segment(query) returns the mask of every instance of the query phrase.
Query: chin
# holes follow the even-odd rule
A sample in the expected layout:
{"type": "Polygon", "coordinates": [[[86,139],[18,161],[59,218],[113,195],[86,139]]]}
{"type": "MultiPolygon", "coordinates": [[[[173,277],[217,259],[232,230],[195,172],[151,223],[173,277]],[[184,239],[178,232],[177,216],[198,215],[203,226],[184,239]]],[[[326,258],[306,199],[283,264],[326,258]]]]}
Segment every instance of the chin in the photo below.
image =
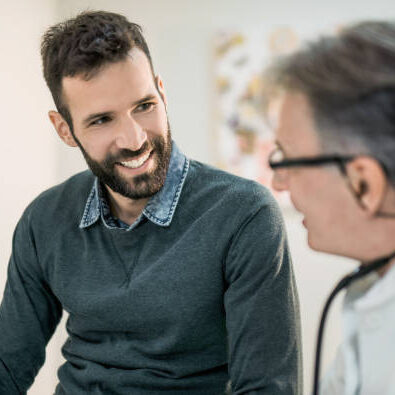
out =
{"type": "Polygon", "coordinates": [[[334,252],[329,249],[322,241],[312,236],[310,231],[308,231],[307,243],[312,250],[320,252],[324,252],[333,254],[334,252]]]}
{"type": "Polygon", "coordinates": [[[321,251],[322,250],[313,243],[315,242],[312,242],[309,238],[308,240],[308,246],[313,250],[317,251],[321,251]]]}
{"type": "Polygon", "coordinates": [[[329,244],[322,241],[323,240],[319,240],[309,237],[308,238],[308,244],[311,249],[318,252],[325,253],[338,256],[356,259],[348,253],[337,246],[337,248],[333,244],[329,244]]]}

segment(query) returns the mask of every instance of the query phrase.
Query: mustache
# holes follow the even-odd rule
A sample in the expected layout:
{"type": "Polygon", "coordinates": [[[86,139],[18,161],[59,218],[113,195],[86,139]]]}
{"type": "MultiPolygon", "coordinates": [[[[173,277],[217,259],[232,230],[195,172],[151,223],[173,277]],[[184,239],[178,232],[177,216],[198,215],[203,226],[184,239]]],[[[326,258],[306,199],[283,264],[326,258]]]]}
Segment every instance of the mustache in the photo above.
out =
{"type": "Polygon", "coordinates": [[[137,157],[149,150],[149,149],[153,148],[151,144],[147,141],[146,141],[139,150],[134,151],[129,149],[123,149],[118,152],[118,153],[113,155],[109,154],[106,158],[104,162],[107,164],[112,164],[114,163],[123,161],[137,157]]]}

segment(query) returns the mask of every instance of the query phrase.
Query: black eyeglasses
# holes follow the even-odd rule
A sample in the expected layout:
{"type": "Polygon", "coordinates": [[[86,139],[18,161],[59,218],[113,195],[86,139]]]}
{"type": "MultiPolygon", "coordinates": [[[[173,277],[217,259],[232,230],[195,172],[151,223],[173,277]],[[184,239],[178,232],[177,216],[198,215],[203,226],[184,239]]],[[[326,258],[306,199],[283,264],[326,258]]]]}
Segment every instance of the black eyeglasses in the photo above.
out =
{"type": "Polygon", "coordinates": [[[268,161],[270,168],[274,170],[283,168],[296,167],[311,167],[315,166],[336,165],[340,168],[343,174],[346,174],[346,170],[345,165],[348,162],[353,160],[355,156],[328,155],[319,156],[315,157],[302,157],[289,159],[285,159],[282,149],[278,146],[270,155],[268,161]]]}
{"type": "MultiPolygon", "coordinates": [[[[289,159],[285,159],[284,153],[281,147],[277,146],[269,156],[268,163],[272,170],[276,170],[294,167],[308,167],[332,165],[337,165],[341,172],[350,190],[356,199],[357,203],[365,210],[367,209],[360,198],[360,193],[355,191],[347,174],[346,163],[355,159],[357,155],[352,156],[342,155],[325,155],[313,157],[302,157],[289,159]]],[[[395,218],[395,213],[379,212],[375,215],[380,217],[395,218]]],[[[380,161],[379,163],[388,178],[388,172],[385,166],[380,161]]]]}

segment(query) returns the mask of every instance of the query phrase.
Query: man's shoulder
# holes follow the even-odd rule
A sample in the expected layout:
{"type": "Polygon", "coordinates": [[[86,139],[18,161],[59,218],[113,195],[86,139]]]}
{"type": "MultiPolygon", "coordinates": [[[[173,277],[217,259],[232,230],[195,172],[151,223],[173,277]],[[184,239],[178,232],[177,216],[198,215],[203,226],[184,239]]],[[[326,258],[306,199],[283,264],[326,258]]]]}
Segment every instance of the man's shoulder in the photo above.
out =
{"type": "Polygon", "coordinates": [[[244,239],[253,242],[258,233],[262,240],[266,240],[265,246],[271,245],[271,241],[277,238],[280,240],[285,236],[283,219],[277,202],[268,188],[252,180],[243,178],[205,164],[195,161],[191,161],[187,179],[181,195],[178,213],[179,221],[188,221],[199,227],[200,231],[208,238],[214,238],[219,246],[229,246],[230,240],[236,240],[239,235],[243,235],[244,239]]]}
{"type": "Polygon", "coordinates": [[[268,188],[258,182],[235,175],[228,172],[204,163],[194,160],[190,160],[189,183],[194,190],[206,191],[207,194],[213,194],[217,199],[222,197],[233,200],[247,199],[249,201],[265,202],[267,203],[272,202],[273,198],[268,188]]]}
{"type": "Polygon", "coordinates": [[[86,195],[86,199],[84,199],[83,194],[88,194],[93,186],[94,177],[92,173],[88,170],[81,172],[76,174],[64,181],[44,191],[33,200],[32,205],[38,205],[43,204],[47,205],[57,199],[62,199],[69,200],[75,198],[79,200],[86,200],[88,196],[86,195]]]}
{"type": "Polygon", "coordinates": [[[229,228],[237,227],[248,218],[256,214],[261,211],[265,218],[281,216],[277,203],[268,188],[254,181],[240,177],[206,164],[191,159],[187,178],[184,185],[180,200],[180,203],[178,211],[184,215],[195,218],[201,218],[206,217],[213,221],[218,221],[224,223],[229,223],[229,228]]]}
{"type": "Polygon", "coordinates": [[[28,206],[25,211],[24,216],[30,219],[45,217],[47,219],[51,216],[55,215],[60,219],[65,215],[69,215],[71,211],[79,213],[81,211],[81,216],[90,192],[92,188],[94,180],[93,174],[88,170],[87,170],[74,175],[66,180],[44,191],[35,198],[28,206]]]}

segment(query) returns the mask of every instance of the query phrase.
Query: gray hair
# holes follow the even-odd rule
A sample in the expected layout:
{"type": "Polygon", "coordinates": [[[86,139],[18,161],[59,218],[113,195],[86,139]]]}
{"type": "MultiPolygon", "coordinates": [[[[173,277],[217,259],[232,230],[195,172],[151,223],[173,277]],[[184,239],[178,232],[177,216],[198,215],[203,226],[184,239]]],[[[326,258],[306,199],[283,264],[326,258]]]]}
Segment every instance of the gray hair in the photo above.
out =
{"type": "Polygon", "coordinates": [[[332,153],[347,154],[367,154],[377,159],[384,167],[390,180],[395,184],[395,23],[389,22],[367,21],[343,29],[337,36],[325,36],[308,44],[300,50],[277,60],[266,72],[266,82],[270,85],[291,92],[298,92],[306,95],[311,106],[318,134],[324,151],[332,153]]]}

